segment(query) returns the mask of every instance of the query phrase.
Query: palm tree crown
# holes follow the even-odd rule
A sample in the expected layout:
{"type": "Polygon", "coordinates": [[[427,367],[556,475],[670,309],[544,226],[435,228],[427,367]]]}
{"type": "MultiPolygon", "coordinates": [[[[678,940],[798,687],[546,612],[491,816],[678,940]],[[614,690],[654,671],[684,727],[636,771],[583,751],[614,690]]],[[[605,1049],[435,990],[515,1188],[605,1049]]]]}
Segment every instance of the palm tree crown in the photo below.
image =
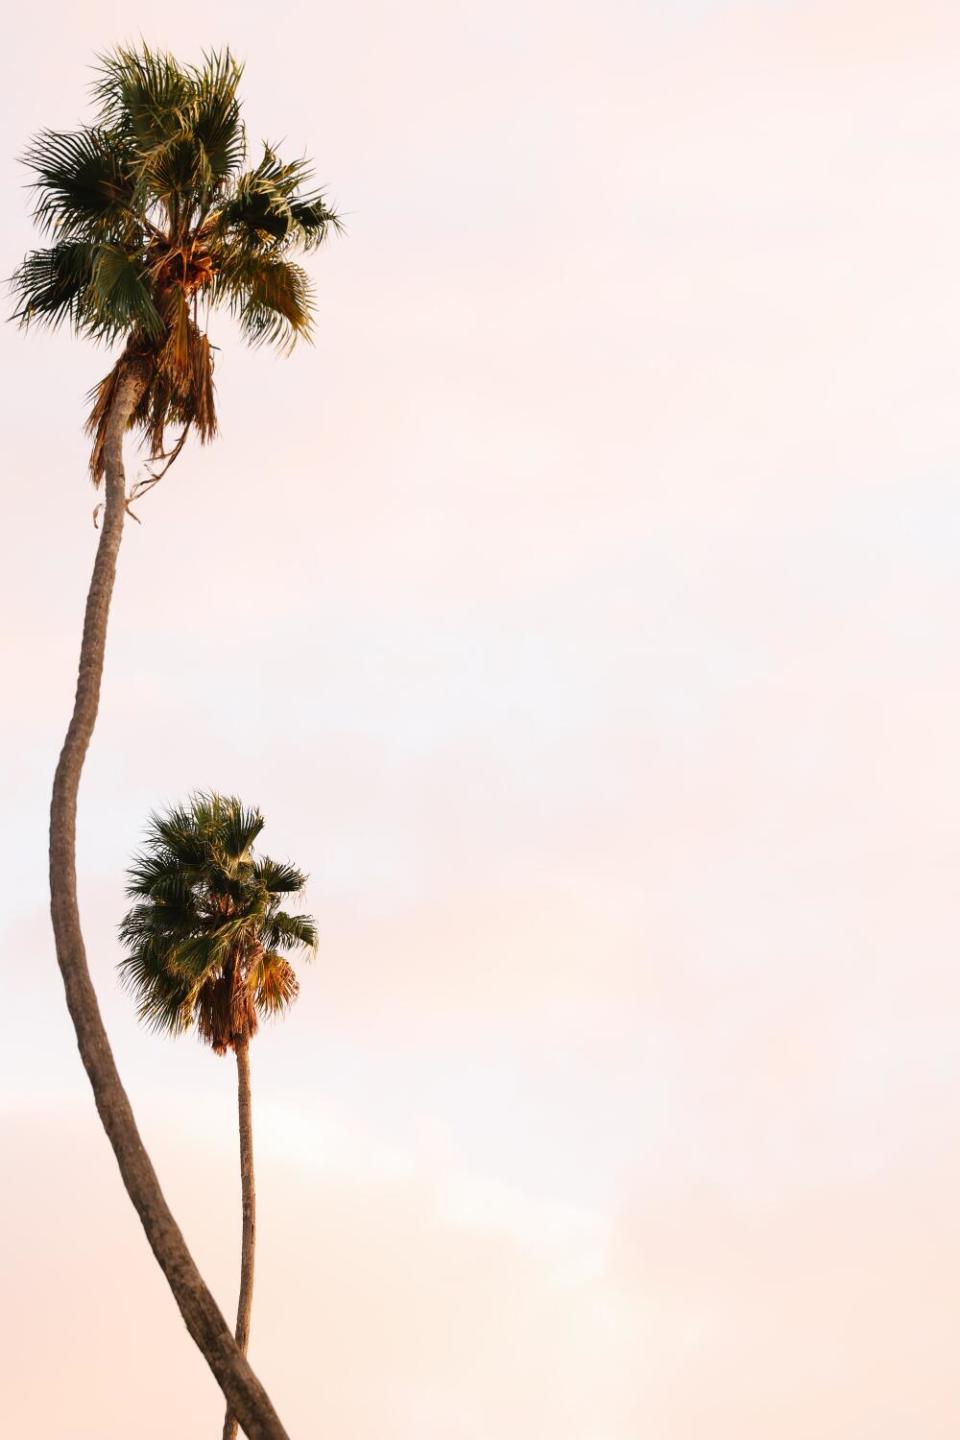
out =
{"type": "Polygon", "coordinates": [[[281,909],[282,899],[300,897],[307,879],[295,866],[253,856],[252,846],[263,827],[263,816],[234,797],[197,793],[183,806],[150,818],[146,845],[128,870],[127,895],[135,901],[119,928],[127,953],[119,965],[122,982],[137,996],[139,1017],[158,1030],[177,1034],[195,1025],[199,1036],[218,1054],[247,1042],[258,1030],[258,1018],[278,1013],[294,1001],[299,987],[289,954],[314,952],[318,940],[313,918],[281,909]]]}
{"type": "MultiPolygon", "coordinates": [[[[216,434],[212,352],[206,329],[210,308],[224,307],[235,316],[247,341],[288,347],[311,331],[312,289],[306,272],[290,256],[317,247],[340,222],[319,191],[309,189],[310,167],[303,159],[286,162],[267,144],[258,163],[250,167],[237,90],[243,69],[228,52],[207,54],[201,66],[183,66],[167,54],[145,48],[117,50],[101,59],[94,93],[97,109],[94,123],[72,132],[44,131],[35,138],[24,160],[35,175],[35,219],[52,243],[27,255],[12,279],[21,323],[68,324],[78,333],[106,343],[126,336],[128,353],[148,358],[151,377],[130,423],[144,432],[151,459],[164,459],[164,428],[181,426],[176,454],[193,426],[203,442],[216,434]]],[[[120,367],[120,362],[94,391],[89,426],[95,438],[90,467],[96,482],[102,477],[105,426],[120,367]]]]}

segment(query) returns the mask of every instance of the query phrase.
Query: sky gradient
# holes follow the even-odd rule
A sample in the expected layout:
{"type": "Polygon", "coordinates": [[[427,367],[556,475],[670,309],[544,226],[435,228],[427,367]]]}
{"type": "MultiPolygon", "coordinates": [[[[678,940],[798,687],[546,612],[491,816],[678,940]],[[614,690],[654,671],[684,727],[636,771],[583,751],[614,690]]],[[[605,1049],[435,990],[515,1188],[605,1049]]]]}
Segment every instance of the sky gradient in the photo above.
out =
{"type": "MultiPolygon", "coordinates": [[[[109,3],[22,12],[2,67],[5,274],[33,242],[19,154],[35,129],[81,121],[92,55],[138,32],[187,60],[222,42],[244,59],[248,131],[310,154],[349,231],[310,261],[320,298],[317,343],[285,359],[240,350],[226,320],[214,325],[222,438],[185,454],[126,529],[111,625],[103,705],[80,796],[80,899],[94,977],[136,1115],[197,1260],[232,1315],[240,1228],[233,1069],[195,1044],[142,1034],[114,979],[124,869],[149,811],[202,785],[236,792],[265,812],[264,848],[307,869],[321,947],[288,1020],[263,1030],[252,1050],[260,1221],[251,1356],[294,1440],[951,1440],[959,1427],[960,1231],[958,605],[960,13],[938,0],[753,0],[359,4],[303,15],[171,0],[155,23],[109,3]]],[[[39,1440],[161,1440],[215,1434],[222,1405],[145,1245],[98,1124],[62,1002],[45,905],[47,791],[72,695],[83,596],[94,549],[83,398],[111,361],[86,345],[0,328],[6,399],[3,665],[8,680],[2,938],[10,986],[0,1020],[1,1428],[39,1440]]]]}

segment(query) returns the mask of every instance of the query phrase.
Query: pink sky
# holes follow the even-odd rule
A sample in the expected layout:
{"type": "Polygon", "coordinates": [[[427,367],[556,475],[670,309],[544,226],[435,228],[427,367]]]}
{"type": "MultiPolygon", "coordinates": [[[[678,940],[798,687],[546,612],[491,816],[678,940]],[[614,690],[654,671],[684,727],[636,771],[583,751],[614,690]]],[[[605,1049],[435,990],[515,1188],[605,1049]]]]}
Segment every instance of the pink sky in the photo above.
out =
{"type": "MultiPolygon", "coordinates": [[[[320,297],[319,343],[284,360],[241,351],[218,321],[221,441],[185,456],[127,529],[112,628],[104,706],[81,797],[81,891],[92,962],[130,1097],[197,1259],[232,1312],[240,1234],[232,1069],[194,1045],[141,1034],[113,979],[123,871],[149,809],[203,784],[238,792],[267,814],[266,848],[309,869],[322,949],[287,1022],[262,1033],[253,1052],[261,1223],[252,1358],[296,1440],[955,1440],[960,1419],[955,1353],[960,1309],[960,1108],[958,547],[960,12],[935,0],[709,0],[360,4],[310,16],[171,0],[156,27],[117,4],[22,12],[3,63],[6,273],[32,241],[17,154],[37,128],[78,123],[91,56],[137,30],[184,58],[226,41],[244,58],[248,128],[311,154],[350,230],[312,263],[320,297]]],[[[8,678],[2,943],[13,982],[0,1021],[1,1428],[37,1440],[156,1440],[216,1433],[221,1401],[155,1270],[100,1133],[59,995],[45,908],[45,805],[68,703],[93,542],[82,399],[109,361],[82,344],[0,329],[7,398],[4,672],[8,678]]]]}

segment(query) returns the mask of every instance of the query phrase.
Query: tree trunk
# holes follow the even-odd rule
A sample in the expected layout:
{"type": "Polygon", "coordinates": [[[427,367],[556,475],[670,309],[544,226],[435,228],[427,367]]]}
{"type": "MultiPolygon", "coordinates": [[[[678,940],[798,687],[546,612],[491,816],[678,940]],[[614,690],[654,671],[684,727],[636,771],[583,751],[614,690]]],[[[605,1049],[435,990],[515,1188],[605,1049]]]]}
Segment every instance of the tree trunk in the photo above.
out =
{"type": "MultiPolygon", "coordinates": [[[[238,1078],[238,1103],[242,1208],[241,1274],[235,1336],[237,1345],[242,1354],[247,1355],[253,1294],[256,1228],[256,1196],[254,1170],[252,1117],[248,1037],[235,1043],[238,1078]]],[[[228,1404],[221,1440],[236,1440],[238,1421],[228,1404]]]]}
{"type": "Polygon", "coordinates": [[[110,1048],[87,965],[77,901],[76,862],[77,798],[82,769],[98,711],[108,616],[125,513],[125,482],[121,448],[127,425],[149,379],[148,361],[130,354],[122,360],[104,438],[105,500],[103,523],[86,604],[75,704],[54,779],[50,823],[50,873],[51,909],[57,957],[81,1056],[93,1090],[96,1106],[116,1156],[125,1187],[139,1215],[149,1243],[167,1279],[186,1324],[250,1440],[289,1440],[268,1396],[238,1348],[219,1309],[201,1277],[164,1198],[155,1171],[143,1145],[110,1048]]]}

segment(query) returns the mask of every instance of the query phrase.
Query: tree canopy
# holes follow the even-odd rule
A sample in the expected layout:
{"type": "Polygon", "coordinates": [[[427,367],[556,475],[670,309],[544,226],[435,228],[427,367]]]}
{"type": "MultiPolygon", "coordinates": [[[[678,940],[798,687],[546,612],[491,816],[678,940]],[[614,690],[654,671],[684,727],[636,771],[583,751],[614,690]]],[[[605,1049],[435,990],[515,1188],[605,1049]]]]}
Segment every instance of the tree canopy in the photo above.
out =
{"type": "Polygon", "coordinates": [[[137,997],[139,1017],[154,1029],[176,1034],[195,1026],[199,1036],[219,1054],[256,1034],[259,1018],[281,1012],[295,999],[299,988],[290,955],[311,955],[317,944],[316,924],[310,916],[287,912],[281,902],[301,896],[307,878],[293,865],[254,855],[253,846],[265,823],[261,814],[235,798],[197,792],[187,804],[150,818],[146,844],[128,870],[127,894],[134,902],[119,929],[127,954],[118,966],[122,982],[137,997]]]}
{"type": "MultiPolygon", "coordinates": [[[[285,161],[269,143],[251,165],[238,92],[243,67],[227,51],[208,53],[200,66],[181,65],[171,55],[145,47],[117,50],[100,58],[93,94],[96,111],[93,123],[74,131],[43,131],[35,137],[23,159],[34,175],[34,219],[50,244],[29,252],[13,276],[17,318],[24,324],[68,325],[77,333],[108,344],[125,337],[129,352],[149,357],[151,379],[130,423],[143,431],[151,459],[165,459],[165,427],[180,426],[177,452],[192,427],[204,442],[216,434],[212,350],[207,331],[210,310],[230,311],[247,342],[289,349],[299,337],[310,338],[313,303],[311,279],[294,257],[318,247],[341,223],[320,189],[311,187],[312,168],[304,158],[285,161]]],[[[95,438],[91,466],[95,481],[102,477],[104,429],[120,362],[93,392],[89,426],[95,438]]]]}

